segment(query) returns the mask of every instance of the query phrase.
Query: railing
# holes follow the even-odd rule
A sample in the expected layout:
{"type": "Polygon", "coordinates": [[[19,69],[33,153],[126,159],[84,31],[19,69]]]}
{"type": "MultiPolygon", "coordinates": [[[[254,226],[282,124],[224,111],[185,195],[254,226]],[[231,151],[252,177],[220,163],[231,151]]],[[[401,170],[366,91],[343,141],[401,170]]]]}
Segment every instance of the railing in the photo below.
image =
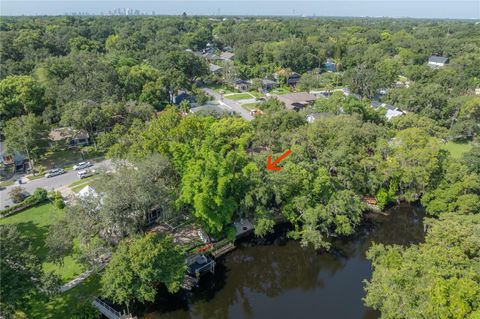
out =
{"type": "Polygon", "coordinates": [[[96,306],[99,311],[108,318],[111,319],[121,319],[122,317],[122,313],[114,309],[110,306],[98,298],[98,297],[93,300],[93,305],[96,306]]]}
{"type": "Polygon", "coordinates": [[[215,263],[212,259],[211,261],[197,269],[196,272],[196,273],[200,273],[204,270],[208,268],[209,268],[209,271],[213,272],[213,270],[215,266],[215,263]]]}

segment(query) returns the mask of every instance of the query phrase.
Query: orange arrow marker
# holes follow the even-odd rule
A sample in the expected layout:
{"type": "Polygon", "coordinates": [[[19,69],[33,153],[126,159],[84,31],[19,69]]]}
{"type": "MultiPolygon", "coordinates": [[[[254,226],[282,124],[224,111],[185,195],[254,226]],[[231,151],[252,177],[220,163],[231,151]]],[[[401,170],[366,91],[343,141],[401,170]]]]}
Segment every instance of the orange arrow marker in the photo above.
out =
{"type": "Polygon", "coordinates": [[[269,155],[267,160],[266,169],[269,170],[274,171],[278,171],[282,169],[282,167],[278,167],[277,164],[278,164],[284,159],[292,153],[293,152],[289,149],[282,154],[282,155],[272,162],[272,155],[269,155]]]}

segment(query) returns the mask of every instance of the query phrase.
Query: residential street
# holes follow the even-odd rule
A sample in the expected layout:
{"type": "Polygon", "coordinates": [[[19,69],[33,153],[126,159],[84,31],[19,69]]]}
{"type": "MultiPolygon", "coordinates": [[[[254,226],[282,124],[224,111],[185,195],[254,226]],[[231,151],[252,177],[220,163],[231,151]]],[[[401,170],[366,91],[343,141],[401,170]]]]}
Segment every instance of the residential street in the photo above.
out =
{"type": "Polygon", "coordinates": [[[254,119],[254,117],[245,109],[238,103],[234,101],[227,98],[222,98],[222,95],[209,88],[203,88],[203,91],[207,94],[211,96],[221,104],[229,108],[234,111],[248,121],[250,121],[254,119]]]}
{"type": "MultiPolygon", "coordinates": [[[[26,177],[22,178],[22,181],[26,184],[19,185],[17,182],[13,185],[9,186],[4,189],[0,190],[0,209],[4,209],[6,205],[7,206],[11,206],[14,204],[10,199],[8,194],[10,190],[14,187],[20,186],[26,189],[27,192],[32,193],[35,189],[39,187],[44,188],[48,191],[54,190],[63,187],[65,187],[78,180],[77,171],[71,170],[61,175],[49,178],[42,177],[42,178],[30,181],[26,177]]],[[[111,164],[111,160],[105,160],[94,164],[93,169],[97,170],[105,168],[105,169],[109,168],[111,164]]]]}

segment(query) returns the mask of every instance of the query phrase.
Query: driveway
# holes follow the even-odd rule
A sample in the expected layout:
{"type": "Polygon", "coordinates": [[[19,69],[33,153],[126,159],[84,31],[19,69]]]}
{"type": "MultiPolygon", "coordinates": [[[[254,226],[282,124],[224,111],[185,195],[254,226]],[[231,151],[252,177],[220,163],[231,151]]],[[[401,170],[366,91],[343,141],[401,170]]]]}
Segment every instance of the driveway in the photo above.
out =
{"type": "Polygon", "coordinates": [[[229,99],[225,97],[222,97],[222,95],[209,88],[203,88],[203,91],[207,94],[213,97],[220,104],[225,106],[234,111],[248,121],[250,121],[254,119],[254,117],[245,109],[241,106],[241,104],[235,101],[229,99]]]}
{"type": "MultiPolygon", "coordinates": [[[[55,190],[66,187],[79,179],[76,171],[72,170],[61,175],[49,178],[43,177],[35,180],[29,181],[25,178],[21,179],[25,184],[20,185],[17,183],[14,185],[9,186],[4,189],[0,190],[0,209],[4,209],[6,205],[7,206],[11,206],[14,204],[9,197],[8,193],[13,187],[20,186],[24,188],[28,193],[33,193],[35,189],[39,187],[44,188],[48,191],[55,190]]],[[[102,169],[108,169],[111,165],[111,160],[105,160],[100,162],[94,163],[93,168],[97,170],[102,169]]]]}

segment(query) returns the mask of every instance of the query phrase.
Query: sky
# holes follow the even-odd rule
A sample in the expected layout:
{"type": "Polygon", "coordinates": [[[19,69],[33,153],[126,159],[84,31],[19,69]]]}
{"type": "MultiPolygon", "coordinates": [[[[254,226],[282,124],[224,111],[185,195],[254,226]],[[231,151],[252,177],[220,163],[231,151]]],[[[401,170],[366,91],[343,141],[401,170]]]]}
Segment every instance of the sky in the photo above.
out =
{"type": "Polygon", "coordinates": [[[217,0],[204,1],[198,0],[181,0],[173,1],[169,0],[147,1],[139,0],[121,1],[101,0],[97,1],[87,0],[0,0],[0,15],[8,16],[13,15],[60,15],[76,12],[86,12],[90,14],[104,14],[117,8],[128,8],[137,9],[144,12],[166,15],[179,15],[185,12],[189,15],[271,15],[294,16],[347,16],[392,17],[469,19],[480,19],[480,0],[455,1],[451,0],[422,0],[418,1],[406,0],[380,0],[372,1],[360,0],[338,1],[316,0],[305,1],[285,0],[225,0],[221,1],[217,0]]]}

